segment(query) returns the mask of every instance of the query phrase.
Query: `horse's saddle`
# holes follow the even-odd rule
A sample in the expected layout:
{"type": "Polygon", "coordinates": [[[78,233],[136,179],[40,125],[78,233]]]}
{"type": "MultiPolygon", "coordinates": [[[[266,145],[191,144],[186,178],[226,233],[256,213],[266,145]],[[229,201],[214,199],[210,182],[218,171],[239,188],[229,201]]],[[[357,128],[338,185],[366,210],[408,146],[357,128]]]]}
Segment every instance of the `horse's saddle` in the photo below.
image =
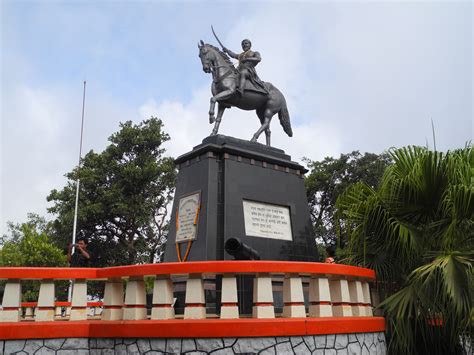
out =
{"type": "Polygon", "coordinates": [[[244,87],[244,91],[252,91],[257,92],[262,94],[267,95],[269,94],[267,90],[258,85],[256,85],[250,80],[246,80],[244,87]]]}
{"type": "MultiPolygon", "coordinates": [[[[245,84],[244,91],[252,91],[263,94],[264,95],[268,95],[269,93],[267,87],[263,81],[261,81],[258,83],[253,79],[246,79],[245,84]]],[[[239,87],[240,80],[239,76],[237,79],[237,84],[239,87]]]]}

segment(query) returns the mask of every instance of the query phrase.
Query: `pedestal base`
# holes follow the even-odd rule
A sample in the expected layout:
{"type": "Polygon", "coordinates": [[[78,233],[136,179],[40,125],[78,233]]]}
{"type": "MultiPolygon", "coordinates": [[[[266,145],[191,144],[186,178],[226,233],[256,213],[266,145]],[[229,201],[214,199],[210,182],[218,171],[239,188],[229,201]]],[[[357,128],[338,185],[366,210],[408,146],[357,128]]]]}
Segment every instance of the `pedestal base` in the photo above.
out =
{"type": "Polygon", "coordinates": [[[306,169],[294,161],[280,149],[229,137],[217,135],[205,139],[190,152],[179,157],[176,162],[179,169],[169,235],[164,262],[178,262],[176,247],[176,213],[181,198],[200,192],[200,211],[196,222],[197,230],[187,261],[218,260],[234,260],[233,256],[225,252],[224,245],[227,240],[235,237],[258,252],[262,260],[319,261],[317,252],[309,212],[303,178],[306,169]],[[280,235],[277,231],[279,221],[290,224],[287,235],[280,235]],[[266,212],[275,209],[277,215],[282,212],[288,213],[287,217],[278,221],[266,212]],[[258,215],[251,215],[249,204],[257,209],[260,204],[268,207],[267,211],[256,211],[258,215]],[[248,225],[255,222],[255,218],[259,219],[261,225],[248,225]],[[247,208],[244,212],[244,202],[247,208]]]}

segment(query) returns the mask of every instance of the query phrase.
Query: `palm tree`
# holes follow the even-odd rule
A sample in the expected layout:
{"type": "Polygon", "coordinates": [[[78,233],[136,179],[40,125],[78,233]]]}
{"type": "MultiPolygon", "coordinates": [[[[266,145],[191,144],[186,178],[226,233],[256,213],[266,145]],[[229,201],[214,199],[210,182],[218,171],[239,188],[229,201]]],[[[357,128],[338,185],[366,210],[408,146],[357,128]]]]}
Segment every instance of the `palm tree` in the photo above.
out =
{"type": "Polygon", "coordinates": [[[347,262],[371,268],[376,271],[378,280],[377,286],[386,298],[380,305],[387,319],[387,333],[389,340],[389,352],[395,354],[461,354],[473,338],[473,301],[474,289],[473,272],[474,250],[474,148],[470,145],[465,148],[444,154],[419,147],[408,147],[392,150],[390,154],[394,163],[386,169],[379,189],[373,189],[361,183],[350,186],[339,198],[337,204],[343,230],[349,237],[347,262]]]}

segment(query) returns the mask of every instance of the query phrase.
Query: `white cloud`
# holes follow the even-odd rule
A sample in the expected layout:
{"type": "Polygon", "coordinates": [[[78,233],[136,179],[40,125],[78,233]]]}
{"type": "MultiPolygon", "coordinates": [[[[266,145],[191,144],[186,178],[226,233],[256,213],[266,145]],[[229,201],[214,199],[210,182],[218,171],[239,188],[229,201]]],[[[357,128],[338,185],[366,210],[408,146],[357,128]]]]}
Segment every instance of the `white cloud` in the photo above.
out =
{"type": "MultiPolygon", "coordinates": [[[[145,119],[154,116],[162,118],[165,125],[165,131],[171,135],[171,141],[167,142],[165,146],[169,155],[176,157],[189,151],[209,135],[213,127],[208,122],[209,98],[209,88],[204,88],[196,91],[192,101],[185,105],[178,101],[164,101],[159,104],[152,98],[139,108],[141,118],[145,119]]],[[[329,122],[321,122],[315,121],[293,126],[295,139],[289,138],[281,129],[277,114],[275,115],[271,125],[272,137],[272,145],[284,149],[288,154],[292,155],[294,160],[299,160],[305,156],[313,158],[337,154],[341,148],[338,132],[329,122]]],[[[261,125],[254,111],[250,112],[241,111],[233,108],[225,111],[219,130],[219,134],[234,136],[243,139],[250,139],[261,125]]],[[[265,144],[265,136],[263,133],[259,139],[260,143],[265,144]]]]}
{"type": "Polygon", "coordinates": [[[49,191],[44,189],[50,185],[50,189],[62,183],[62,175],[66,170],[58,173],[58,167],[64,167],[70,149],[63,147],[65,149],[58,149],[58,136],[63,136],[70,139],[68,127],[64,123],[64,117],[68,116],[67,104],[58,102],[57,98],[45,89],[35,89],[22,85],[18,85],[3,93],[2,117],[6,118],[2,123],[2,203],[1,224],[3,229],[7,220],[17,221],[26,219],[27,212],[44,212],[38,209],[44,209],[46,196],[49,191]]]}
{"type": "MultiPolygon", "coordinates": [[[[438,149],[445,150],[460,147],[473,136],[472,83],[472,3],[373,3],[272,2],[272,6],[258,4],[252,13],[229,13],[230,28],[217,28],[224,43],[232,50],[239,51],[242,38],[249,37],[264,59],[256,69],[261,78],[276,85],[286,97],[295,137],[289,138],[284,134],[276,116],[272,123],[272,144],[285,150],[297,162],[304,156],[316,160],[357,149],[377,153],[389,147],[431,142],[431,118],[435,125],[438,149]]],[[[140,47],[155,41],[153,31],[131,32],[114,40],[109,24],[114,23],[113,14],[93,7],[95,16],[87,38],[76,31],[72,42],[68,33],[61,35],[55,53],[63,46],[69,51],[80,42],[78,56],[89,52],[91,61],[77,69],[101,80],[88,82],[83,153],[90,149],[101,150],[107,145],[107,137],[118,129],[118,122],[132,119],[136,121],[154,116],[162,118],[172,139],[166,146],[169,154],[176,157],[190,150],[212,131],[208,118],[211,77],[203,72],[194,58],[176,58],[177,67],[161,66],[165,49],[183,40],[178,30],[176,37],[171,36],[180,25],[172,21],[161,24],[170,40],[161,38],[160,46],[150,45],[146,54],[156,60],[156,67],[141,67],[136,58],[126,64],[115,62],[134,50],[134,40],[138,35],[140,47]],[[140,93],[140,87],[127,87],[127,75],[157,75],[156,71],[177,71],[172,77],[180,81],[179,70],[194,74],[198,71],[205,83],[181,88],[187,100],[166,95],[168,82],[156,82],[156,91],[140,93]],[[113,64],[115,69],[102,77],[98,74],[113,64]],[[109,87],[111,81],[124,85],[118,89],[109,87]],[[134,100],[127,100],[128,91],[134,100]]],[[[82,87],[66,77],[72,69],[64,70],[63,87],[57,78],[41,78],[48,86],[40,85],[31,78],[41,77],[41,63],[27,52],[4,52],[2,65],[1,100],[2,129],[1,234],[7,220],[24,221],[28,211],[44,213],[46,204],[45,198],[52,188],[59,188],[66,182],[62,176],[77,163],[82,95],[82,87]]],[[[225,112],[219,133],[249,140],[260,125],[255,113],[233,109],[225,112]]],[[[201,27],[190,19],[186,24],[186,34],[201,27]]],[[[15,38],[13,30],[9,32],[9,43],[20,43],[22,37],[15,38]]],[[[69,11],[68,23],[75,21],[74,11],[69,11]]],[[[47,58],[48,65],[59,58],[47,58]]],[[[212,38],[201,33],[195,37],[212,38]]],[[[14,22],[14,17],[10,17],[9,26],[14,22]]],[[[47,16],[45,10],[39,16],[47,16]]]]}
{"type": "MultiPolygon", "coordinates": [[[[45,215],[47,206],[46,197],[53,188],[61,189],[66,181],[64,174],[70,171],[78,163],[82,97],[82,90],[74,92],[65,88],[34,88],[21,84],[10,86],[8,91],[3,92],[1,113],[2,119],[2,147],[1,168],[2,172],[1,191],[0,234],[6,233],[6,221],[25,222],[28,211],[45,215]]],[[[117,123],[134,117],[131,111],[126,107],[105,97],[91,97],[86,103],[86,109],[83,145],[83,155],[91,149],[102,150],[106,145],[108,136],[119,127],[117,123]]]]}
{"type": "MultiPolygon", "coordinates": [[[[427,4],[412,6],[408,4],[337,4],[333,6],[293,8],[283,14],[281,7],[267,8],[244,17],[226,33],[221,36],[226,46],[238,52],[242,37],[250,37],[254,49],[261,52],[263,59],[256,69],[262,79],[273,82],[286,96],[294,130],[294,138],[290,139],[282,133],[276,118],[272,123],[273,144],[284,149],[297,160],[304,156],[316,159],[357,149],[379,153],[390,147],[412,144],[424,145],[428,139],[431,143],[431,118],[435,121],[438,149],[446,150],[463,146],[466,141],[472,138],[472,105],[468,96],[472,96],[471,44],[468,23],[471,15],[460,14],[459,9],[427,4]]],[[[165,117],[178,155],[187,151],[209,132],[207,117],[209,90],[204,87],[196,91],[190,103],[166,102],[156,104],[156,114],[165,117]],[[174,117],[184,117],[176,122],[174,117]]],[[[220,133],[249,139],[258,127],[254,114],[234,109],[224,114],[220,133]]]]}

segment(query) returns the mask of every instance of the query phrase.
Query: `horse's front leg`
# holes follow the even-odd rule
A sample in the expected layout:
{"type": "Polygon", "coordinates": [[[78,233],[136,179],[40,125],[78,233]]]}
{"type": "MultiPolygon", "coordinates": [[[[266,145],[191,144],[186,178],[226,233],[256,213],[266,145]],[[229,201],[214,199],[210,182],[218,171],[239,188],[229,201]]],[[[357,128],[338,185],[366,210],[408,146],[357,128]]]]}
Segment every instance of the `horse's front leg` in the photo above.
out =
{"type": "Polygon", "coordinates": [[[226,108],[227,107],[220,103],[218,103],[218,109],[217,118],[216,118],[214,127],[212,131],[211,135],[217,135],[220,123],[224,112],[226,108]]]}
{"type": "Polygon", "coordinates": [[[216,100],[214,95],[210,100],[209,118],[209,123],[212,124],[215,122],[215,116],[214,116],[216,100]]]}
{"type": "Polygon", "coordinates": [[[209,120],[210,124],[214,123],[215,121],[215,115],[214,117],[215,110],[215,106],[216,102],[228,99],[229,98],[234,95],[236,90],[234,86],[215,95],[211,97],[210,101],[209,120]]]}
{"type": "MultiPolygon", "coordinates": [[[[215,107],[216,102],[224,100],[229,98],[234,95],[235,91],[235,88],[231,89],[228,89],[223,91],[212,97],[211,97],[210,101],[209,120],[210,124],[214,123],[216,120],[214,115],[215,107]]],[[[212,135],[217,134],[217,130],[215,126],[211,134],[212,135]]],[[[217,127],[220,125],[216,122],[217,127]]]]}

